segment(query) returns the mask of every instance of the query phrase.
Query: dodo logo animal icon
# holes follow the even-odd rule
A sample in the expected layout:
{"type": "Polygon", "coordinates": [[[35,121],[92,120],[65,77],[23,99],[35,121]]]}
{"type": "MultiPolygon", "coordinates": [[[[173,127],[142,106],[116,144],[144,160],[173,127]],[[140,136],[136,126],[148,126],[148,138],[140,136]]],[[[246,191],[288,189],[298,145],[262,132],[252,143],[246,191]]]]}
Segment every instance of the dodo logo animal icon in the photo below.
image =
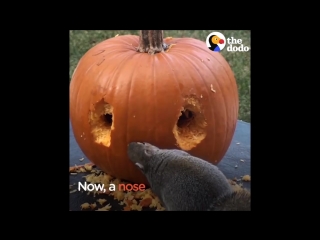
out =
{"type": "Polygon", "coordinates": [[[224,48],[226,44],[226,40],[224,35],[222,33],[218,32],[212,32],[207,36],[206,43],[208,47],[211,51],[218,52],[219,52],[224,48]]]}

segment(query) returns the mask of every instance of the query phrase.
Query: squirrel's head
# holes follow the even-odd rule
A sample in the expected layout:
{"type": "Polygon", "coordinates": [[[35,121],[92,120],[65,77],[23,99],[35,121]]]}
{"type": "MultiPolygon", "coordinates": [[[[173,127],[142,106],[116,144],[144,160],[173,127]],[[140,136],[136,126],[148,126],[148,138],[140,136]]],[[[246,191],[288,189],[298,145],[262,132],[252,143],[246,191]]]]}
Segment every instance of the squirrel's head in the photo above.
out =
{"type": "Polygon", "coordinates": [[[128,154],[129,158],[140,170],[144,171],[147,165],[151,158],[151,157],[160,149],[148,143],[142,142],[132,142],[128,144],[128,154]]]}

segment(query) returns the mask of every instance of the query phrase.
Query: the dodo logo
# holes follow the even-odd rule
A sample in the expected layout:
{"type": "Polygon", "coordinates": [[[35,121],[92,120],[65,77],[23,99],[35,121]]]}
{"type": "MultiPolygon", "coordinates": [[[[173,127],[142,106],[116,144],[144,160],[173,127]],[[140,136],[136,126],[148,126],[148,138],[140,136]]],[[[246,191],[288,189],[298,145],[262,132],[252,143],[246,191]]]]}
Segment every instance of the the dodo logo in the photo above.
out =
{"type": "Polygon", "coordinates": [[[218,32],[212,32],[207,36],[206,43],[207,46],[211,51],[218,52],[225,48],[227,42],[228,45],[226,49],[229,52],[247,52],[251,49],[247,46],[244,46],[243,43],[242,39],[236,39],[232,37],[226,39],[224,35],[222,33],[218,32]]]}
{"type": "Polygon", "coordinates": [[[226,44],[226,40],[224,35],[219,32],[212,32],[207,36],[206,43],[209,49],[215,52],[219,52],[224,48],[226,44]]]}

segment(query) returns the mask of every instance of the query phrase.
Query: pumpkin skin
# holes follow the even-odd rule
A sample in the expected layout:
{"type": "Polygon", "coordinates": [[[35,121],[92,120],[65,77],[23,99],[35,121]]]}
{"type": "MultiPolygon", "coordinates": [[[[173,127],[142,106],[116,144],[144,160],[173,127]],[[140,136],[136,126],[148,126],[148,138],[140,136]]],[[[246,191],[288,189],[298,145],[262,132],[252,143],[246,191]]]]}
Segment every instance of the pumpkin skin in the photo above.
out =
{"type": "Polygon", "coordinates": [[[174,44],[167,52],[163,52],[152,55],[137,52],[136,48],[139,44],[139,36],[125,35],[106,40],[96,45],[85,53],[79,62],[73,74],[70,86],[70,119],[76,141],[85,155],[103,171],[115,177],[137,183],[143,183],[149,186],[148,181],[136,166],[128,159],[127,146],[132,141],[148,142],[161,148],[185,150],[194,156],[201,158],[216,165],[221,161],[231,143],[234,133],[238,116],[238,91],[234,75],[229,65],[220,53],[210,51],[204,42],[191,38],[168,38],[163,40],[167,44],[174,44]],[[190,118],[183,124],[184,114],[180,115],[183,109],[188,109],[190,118]],[[107,113],[109,118],[102,117],[107,113]]]}

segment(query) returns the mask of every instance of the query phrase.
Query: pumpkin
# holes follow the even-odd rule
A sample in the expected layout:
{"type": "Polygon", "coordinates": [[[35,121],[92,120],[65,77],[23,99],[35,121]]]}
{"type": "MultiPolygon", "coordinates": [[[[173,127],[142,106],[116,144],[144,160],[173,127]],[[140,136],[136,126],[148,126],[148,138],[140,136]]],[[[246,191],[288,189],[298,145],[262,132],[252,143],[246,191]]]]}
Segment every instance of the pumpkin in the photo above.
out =
{"type": "Polygon", "coordinates": [[[148,142],[161,148],[174,149],[180,149],[214,164],[218,164],[222,159],[231,143],[235,129],[238,116],[238,91],[234,75],[228,63],[220,53],[209,50],[205,43],[199,40],[191,38],[163,38],[163,30],[141,30],[139,36],[130,35],[118,36],[106,40],[96,45],[86,52],[80,60],[73,74],[70,85],[70,119],[75,139],[85,155],[104,172],[121,179],[149,186],[148,182],[138,168],[128,159],[127,146],[132,141],[148,142]]]}

